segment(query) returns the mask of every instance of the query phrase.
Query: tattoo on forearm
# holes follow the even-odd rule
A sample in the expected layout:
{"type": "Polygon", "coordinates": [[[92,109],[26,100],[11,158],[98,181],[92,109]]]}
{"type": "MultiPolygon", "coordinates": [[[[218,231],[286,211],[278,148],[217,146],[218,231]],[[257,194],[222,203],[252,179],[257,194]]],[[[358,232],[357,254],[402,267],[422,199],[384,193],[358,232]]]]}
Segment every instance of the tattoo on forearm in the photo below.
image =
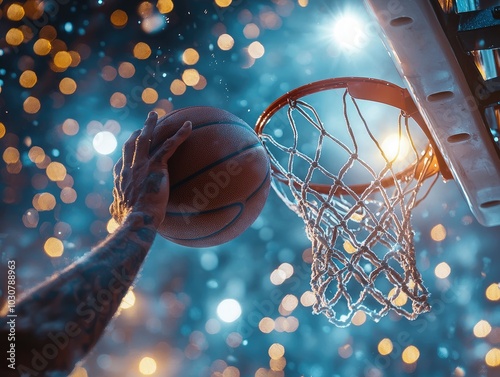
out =
{"type": "Polygon", "coordinates": [[[69,373],[77,362],[83,358],[97,342],[115,313],[134,280],[154,239],[156,232],[151,226],[152,218],[133,214],[134,218],[105,240],[90,253],[32,291],[27,294],[18,304],[19,332],[26,335],[23,339],[23,354],[18,356],[18,370],[16,375],[22,375],[22,372],[41,376],[50,371],[61,371],[69,373]],[[43,356],[49,348],[55,351],[50,356],[58,349],[55,357],[43,356]],[[45,363],[36,360],[34,355],[41,355],[45,363]]]}

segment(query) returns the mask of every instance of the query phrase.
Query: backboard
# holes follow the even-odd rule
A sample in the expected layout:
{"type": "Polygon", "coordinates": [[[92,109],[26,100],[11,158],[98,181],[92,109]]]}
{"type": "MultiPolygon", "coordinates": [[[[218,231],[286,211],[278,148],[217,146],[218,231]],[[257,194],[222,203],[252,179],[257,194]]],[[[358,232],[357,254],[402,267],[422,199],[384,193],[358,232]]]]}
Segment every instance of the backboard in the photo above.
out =
{"type": "Polygon", "coordinates": [[[500,125],[500,1],[481,0],[364,0],[380,27],[383,40],[411,95],[427,124],[436,144],[444,158],[455,180],[460,187],[474,215],[481,224],[487,226],[500,226],[500,125]]]}

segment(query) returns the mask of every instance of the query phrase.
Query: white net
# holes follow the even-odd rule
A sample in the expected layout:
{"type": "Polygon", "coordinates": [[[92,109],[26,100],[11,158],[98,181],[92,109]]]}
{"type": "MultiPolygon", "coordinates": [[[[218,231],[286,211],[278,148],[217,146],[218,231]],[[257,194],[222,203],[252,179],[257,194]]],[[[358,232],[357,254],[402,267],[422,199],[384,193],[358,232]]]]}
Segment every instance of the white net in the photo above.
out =
{"type": "MultiPolygon", "coordinates": [[[[417,150],[416,137],[410,134],[411,122],[405,113],[397,108],[392,137],[378,133],[370,126],[363,115],[361,102],[350,96],[346,88],[339,94],[328,93],[328,97],[319,101],[314,107],[301,99],[289,100],[282,113],[275,113],[266,129],[259,135],[270,156],[273,167],[273,187],[284,202],[304,220],[307,236],[312,242],[313,257],[311,280],[311,288],[316,298],[313,312],[326,314],[330,322],[342,327],[349,325],[357,312],[362,311],[376,321],[392,310],[409,319],[414,319],[419,314],[429,311],[428,294],[416,265],[413,230],[410,221],[412,208],[427,194],[418,194],[426,179],[437,171],[435,157],[424,134],[424,147],[417,150]],[[391,147],[386,141],[391,137],[396,140],[391,147]],[[326,112],[323,120],[320,116],[319,110],[326,112]],[[341,103],[335,104],[335,95],[341,103]]],[[[389,106],[376,103],[383,110],[377,111],[370,101],[369,113],[387,124],[389,106]]],[[[429,182],[428,190],[434,182],[429,182]]]]}

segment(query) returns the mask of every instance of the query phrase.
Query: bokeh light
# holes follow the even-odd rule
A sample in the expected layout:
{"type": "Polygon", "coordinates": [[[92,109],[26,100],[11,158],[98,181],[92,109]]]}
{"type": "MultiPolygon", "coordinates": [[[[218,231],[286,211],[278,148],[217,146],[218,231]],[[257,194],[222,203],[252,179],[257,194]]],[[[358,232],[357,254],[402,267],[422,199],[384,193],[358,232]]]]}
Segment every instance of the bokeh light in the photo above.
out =
{"type": "Polygon", "coordinates": [[[134,46],[133,50],[133,54],[137,59],[144,60],[148,58],[151,54],[151,49],[149,45],[143,42],[139,42],[134,46]]]}
{"type": "Polygon", "coordinates": [[[233,299],[224,299],[218,304],[217,309],[217,314],[222,321],[229,323],[236,321],[241,315],[242,311],[239,302],[233,299]]]}
{"type": "Polygon", "coordinates": [[[343,244],[344,249],[348,254],[352,254],[356,252],[357,250],[358,249],[354,247],[350,241],[351,240],[345,240],[343,244]]]}
{"type": "Polygon", "coordinates": [[[109,101],[111,106],[115,108],[121,108],[125,107],[127,103],[127,99],[125,95],[123,93],[119,92],[116,92],[112,94],[109,101]]]}
{"type": "Polygon", "coordinates": [[[115,232],[119,227],[120,224],[113,218],[112,218],[107,222],[106,229],[110,234],[115,232]]]}
{"type": "Polygon", "coordinates": [[[343,359],[347,359],[352,356],[353,352],[353,349],[351,345],[349,344],[344,344],[338,348],[338,352],[339,356],[343,359]]]}
{"type": "Polygon", "coordinates": [[[243,32],[246,38],[248,39],[252,39],[257,38],[260,34],[260,30],[258,26],[254,23],[250,23],[244,26],[243,32]]]}
{"type": "Polygon", "coordinates": [[[157,365],[156,360],[150,357],[144,357],[140,360],[138,368],[140,373],[144,375],[151,375],[155,373],[157,369],[157,365]]]}
{"type": "Polygon", "coordinates": [[[123,27],[127,24],[128,20],[128,16],[126,12],[122,10],[119,9],[114,11],[111,15],[110,20],[113,25],[118,28],[122,28],[123,27]]]}
{"type": "Polygon", "coordinates": [[[25,88],[31,88],[36,84],[37,80],[37,76],[35,72],[31,70],[26,70],[20,75],[19,80],[20,85],[25,88]]]}
{"type": "Polygon", "coordinates": [[[301,304],[306,307],[312,306],[316,301],[316,299],[313,292],[309,291],[307,291],[303,293],[300,299],[301,304]]]}
{"type": "Polygon", "coordinates": [[[122,300],[121,304],[120,305],[120,309],[124,310],[125,309],[129,309],[133,307],[135,305],[136,299],[135,295],[132,289],[129,289],[129,290],[122,300]]]}
{"type": "Polygon", "coordinates": [[[40,110],[41,106],[41,104],[38,98],[32,96],[28,96],[24,102],[23,104],[23,108],[26,113],[31,114],[35,114],[40,110]]]}
{"type": "Polygon", "coordinates": [[[445,262],[440,262],[435,268],[435,274],[438,278],[443,279],[447,278],[450,274],[451,273],[451,269],[449,265],[445,262]]]}
{"type": "Polygon", "coordinates": [[[13,21],[19,21],[24,17],[25,13],[24,9],[21,4],[15,3],[13,3],[8,6],[6,14],[8,19],[12,20],[13,21]]]}
{"type": "Polygon", "coordinates": [[[253,41],[248,47],[248,52],[251,57],[255,59],[261,58],[264,54],[265,53],[265,49],[263,45],[259,42],[257,41],[253,41]]]}
{"type": "Polygon", "coordinates": [[[487,287],[485,294],[488,300],[493,301],[499,301],[500,299],[500,283],[493,283],[487,287]]]}
{"type": "Polygon", "coordinates": [[[88,374],[86,369],[80,366],[77,366],[72,372],[69,376],[70,377],[88,377],[88,374]]]}
{"type": "Polygon", "coordinates": [[[174,4],[172,0],[158,0],[156,5],[160,13],[165,14],[172,12],[174,8],[174,4]]]}
{"type": "Polygon", "coordinates": [[[46,254],[50,257],[61,257],[64,251],[64,246],[62,242],[62,241],[54,237],[49,237],[46,241],[44,245],[44,250],[46,254]]]}
{"type": "Polygon", "coordinates": [[[367,317],[364,311],[360,310],[356,311],[352,319],[352,324],[355,326],[360,326],[364,324],[366,322],[367,318],[367,317]]]}
{"type": "Polygon", "coordinates": [[[389,293],[388,297],[392,302],[394,305],[399,306],[404,306],[407,302],[408,298],[407,294],[402,291],[402,290],[397,291],[399,290],[396,288],[392,288],[389,293]]]}
{"type": "Polygon", "coordinates": [[[388,338],[385,338],[381,340],[378,345],[378,352],[382,355],[384,356],[390,354],[393,350],[393,345],[392,341],[388,338]]]}
{"type": "Polygon", "coordinates": [[[298,300],[296,296],[289,294],[283,298],[283,299],[281,304],[285,310],[291,312],[296,308],[298,304],[298,300]]]}
{"type": "Polygon", "coordinates": [[[73,79],[66,77],[61,80],[59,84],[59,89],[62,93],[66,95],[70,95],[74,93],[75,92],[77,88],[77,84],[76,83],[73,79]]]}
{"type": "Polygon", "coordinates": [[[226,51],[232,49],[232,48],[234,45],[234,40],[232,36],[228,34],[223,34],[221,35],[220,35],[217,41],[217,45],[218,45],[220,49],[226,51]]]}
{"type": "Polygon", "coordinates": [[[134,65],[129,62],[122,62],[119,66],[118,71],[119,75],[123,78],[129,78],[133,77],[135,73],[135,69],[134,65]]]}
{"type": "Polygon", "coordinates": [[[498,348],[492,348],[486,353],[485,358],[485,363],[490,367],[499,367],[500,365],[500,349],[498,348]]]}
{"type": "Polygon", "coordinates": [[[430,234],[432,239],[437,242],[443,241],[446,237],[446,228],[441,224],[437,224],[431,229],[431,233],[430,234]]]}
{"type": "Polygon", "coordinates": [[[75,202],[77,198],[77,195],[76,190],[71,187],[65,187],[61,190],[60,197],[61,201],[66,204],[70,204],[75,202]]]}
{"type": "Polygon", "coordinates": [[[14,46],[18,46],[23,42],[24,38],[24,36],[21,30],[17,28],[12,28],[6,33],[5,38],[6,42],[10,45],[14,46]]]}
{"type": "Polygon", "coordinates": [[[52,46],[49,40],[42,38],[40,38],[34,43],[33,48],[34,52],[38,55],[43,56],[48,55],[51,50],[52,46]]]}
{"type": "Polygon", "coordinates": [[[152,88],[145,88],[142,93],[141,97],[144,102],[145,103],[150,104],[154,104],[158,99],[158,94],[156,90],[152,88]]]}
{"type": "Polygon", "coordinates": [[[274,321],[273,319],[268,317],[263,317],[259,323],[259,330],[264,333],[270,333],[273,329],[274,331],[274,321]]]}
{"type": "Polygon", "coordinates": [[[63,68],[63,69],[67,68],[71,65],[72,61],[72,58],[70,54],[66,51],[60,51],[55,54],[54,59],[54,64],[59,68],[63,68]]]}
{"type": "Polygon", "coordinates": [[[170,86],[170,87],[172,94],[179,96],[185,93],[186,89],[186,84],[182,81],[178,79],[174,79],[170,86]]]}
{"type": "Polygon", "coordinates": [[[58,162],[50,162],[46,169],[46,173],[48,177],[51,181],[62,181],[65,179],[67,171],[64,165],[58,162]]]}
{"type": "Polygon", "coordinates": [[[193,48],[188,48],[183,52],[182,59],[183,62],[188,65],[192,65],[196,64],[199,60],[200,57],[198,52],[193,48]]]}
{"type": "Polygon", "coordinates": [[[182,75],[182,79],[184,83],[188,86],[193,86],[197,85],[200,79],[200,75],[196,69],[186,69],[183,73],[182,75]]]}
{"type": "Polygon", "coordinates": [[[17,163],[15,162],[19,161],[20,155],[19,150],[13,147],[9,147],[4,150],[2,157],[5,162],[5,163],[10,164],[17,163]]]}
{"type": "Polygon", "coordinates": [[[285,350],[284,346],[278,343],[274,343],[269,347],[268,352],[270,358],[275,360],[279,359],[284,356],[285,352],[285,350]]]}
{"type": "Polygon", "coordinates": [[[62,126],[62,130],[65,134],[69,136],[73,136],[77,134],[79,130],[79,126],[78,122],[74,119],[68,118],[63,122],[62,126]]]}
{"type": "MultiPolygon", "coordinates": [[[[169,0],[109,3],[105,1],[61,3],[37,0],[0,2],[0,118],[2,226],[0,248],[15,259],[26,291],[49,275],[77,261],[110,235],[116,235],[121,225],[109,215],[109,206],[113,200],[113,166],[121,156],[120,149],[133,130],[143,127],[145,115],[154,109],[161,116],[188,106],[212,106],[230,111],[252,127],[264,108],[283,94],[300,85],[334,76],[380,77],[402,85],[400,76],[375,32],[377,26],[359,1],[336,1],[334,5],[303,0],[244,1],[218,0],[209,1],[169,0]]],[[[158,234],[132,288],[120,303],[120,309],[91,354],[72,372],[71,377],[125,375],[234,377],[335,376],[370,376],[437,375],[462,377],[496,373],[500,363],[500,330],[496,314],[500,293],[496,231],[484,228],[475,220],[453,179],[445,184],[439,176],[434,186],[411,216],[415,240],[415,259],[430,297],[432,311],[410,322],[396,312],[413,308],[409,293],[393,287],[390,275],[379,274],[382,295],[388,296],[393,309],[379,323],[355,306],[351,326],[339,330],[315,311],[324,310],[310,287],[311,268],[321,268],[301,221],[271,192],[262,213],[244,233],[226,244],[201,249],[182,247],[158,234]]],[[[392,125],[369,103],[358,100],[371,128],[372,116],[378,117],[372,128],[389,159],[414,155],[406,137],[388,133],[392,125]]],[[[336,251],[348,260],[360,262],[356,277],[347,286],[354,302],[359,298],[358,283],[368,275],[378,273],[377,266],[359,256],[363,244],[355,234],[344,233],[336,251]]],[[[326,115],[322,122],[336,130],[343,111],[325,102],[326,115]]],[[[370,219],[368,211],[361,210],[347,214],[346,221],[357,229],[370,219]]],[[[334,292],[350,266],[327,277],[333,279],[324,292],[334,292]]],[[[169,167],[172,178],[189,172],[174,159],[169,167]]],[[[272,135],[280,143],[291,137],[283,126],[272,135]]],[[[184,166],[200,163],[200,151],[192,150],[184,166]]],[[[325,148],[324,163],[337,163],[336,155],[325,148]]],[[[398,273],[401,267],[394,259],[390,264],[398,273]]],[[[371,140],[360,140],[360,150],[371,140]]],[[[426,196],[427,180],[421,193],[426,196]]],[[[351,119],[356,127],[361,119],[351,119]]]]}
{"type": "Polygon", "coordinates": [[[107,131],[101,131],[96,134],[93,139],[92,143],[95,150],[99,153],[105,155],[112,153],[116,149],[117,145],[117,141],[115,136],[111,132],[107,131]]]}
{"type": "Polygon", "coordinates": [[[486,321],[484,320],[479,320],[481,321],[477,322],[473,329],[473,331],[474,335],[478,338],[484,338],[489,335],[492,329],[491,325],[486,321]]]}
{"type": "Polygon", "coordinates": [[[106,81],[112,81],[116,78],[117,74],[117,70],[114,67],[107,65],[103,67],[101,72],[102,78],[106,81]]]}
{"type": "Polygon", "coordinates": [[[407,364],[412,364],[416,362],[419,358],[420,356],[420,352],[416,346],[410,345],[403,350],[402,357],[403,362],[407,364]]]}

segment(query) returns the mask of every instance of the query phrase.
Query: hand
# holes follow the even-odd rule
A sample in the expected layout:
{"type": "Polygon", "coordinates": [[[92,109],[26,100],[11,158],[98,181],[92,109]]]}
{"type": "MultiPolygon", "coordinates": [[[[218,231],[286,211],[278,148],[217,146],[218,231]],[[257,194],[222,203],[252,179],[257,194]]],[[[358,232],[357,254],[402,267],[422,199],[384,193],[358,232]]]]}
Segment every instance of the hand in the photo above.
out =
{"type": "Polygon", "coordinates": [[[140,213],[148,218],[157,229],[164,219],[169,196],[169,179],[167,163],[180,144],[185,141],[190,134],[192,129],[191,122],[186,122],[172,137],[168,139],[150,156],[150,148],[153,131],[157,123],[158,116],[156,112],[150,112],[142,130],[135,131],[124,144],[121,157],[114,167],[114,185],[113,194],[114,200],[110,207],[110,213],[117,222],[122,224],[130,213],[140,213]]]}

